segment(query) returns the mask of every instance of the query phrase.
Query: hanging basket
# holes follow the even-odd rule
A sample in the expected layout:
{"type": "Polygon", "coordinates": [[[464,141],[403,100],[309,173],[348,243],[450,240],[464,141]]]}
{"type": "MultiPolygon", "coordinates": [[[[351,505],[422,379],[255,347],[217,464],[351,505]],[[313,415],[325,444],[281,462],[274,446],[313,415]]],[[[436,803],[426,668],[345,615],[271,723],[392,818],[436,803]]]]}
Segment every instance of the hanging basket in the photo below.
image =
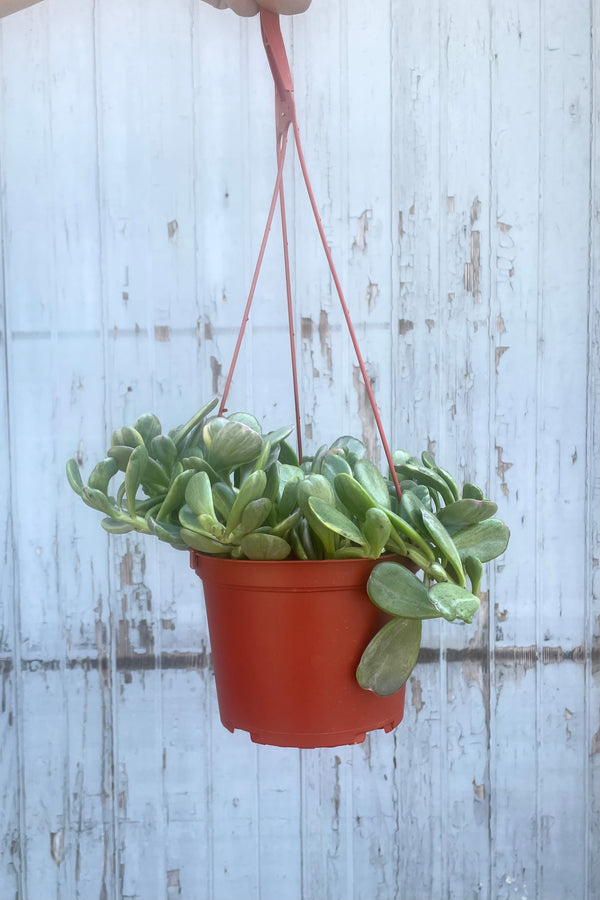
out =
{"type": "Polygon", "coordinates": [[[314,748],[360,743],[371,730],[392,731],[403,719],[405,688],[390,697],[381,697],[359,687],[355,673],[362,654],[370,639],[389,619],[370,600],[364,587],[377,559],[299,561],[247,561],[210,557],[191,551],[191,564],[203,583],[221,723],[228,729],[248,731],[253,742],[283,747],[314,748]]]}

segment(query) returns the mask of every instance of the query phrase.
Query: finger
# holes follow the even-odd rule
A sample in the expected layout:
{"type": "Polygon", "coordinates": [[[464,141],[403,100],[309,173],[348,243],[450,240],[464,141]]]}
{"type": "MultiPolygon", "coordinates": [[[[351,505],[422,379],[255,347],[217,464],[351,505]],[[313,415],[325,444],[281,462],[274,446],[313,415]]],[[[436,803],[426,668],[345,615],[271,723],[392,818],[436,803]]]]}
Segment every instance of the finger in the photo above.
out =
{"type": "Polygon", "coordinates": [[[305,12],[310,5],[311,0],[259,0],[261,8],[275,13],[289,15],[297,14],[305,12]]]}
{"type": "Polygon", "coordinates": [[[227,4],[226,0],[203,0],[207,3],[217,9],[224,9],[228,8],[228,4],[227,4]]]}
{"type": "Polygon", "coordinates": [[[255,16],[259,11],[259,6],[256,0],[227,0],[227,6],[236,13],[241,16],[255,16]]]}

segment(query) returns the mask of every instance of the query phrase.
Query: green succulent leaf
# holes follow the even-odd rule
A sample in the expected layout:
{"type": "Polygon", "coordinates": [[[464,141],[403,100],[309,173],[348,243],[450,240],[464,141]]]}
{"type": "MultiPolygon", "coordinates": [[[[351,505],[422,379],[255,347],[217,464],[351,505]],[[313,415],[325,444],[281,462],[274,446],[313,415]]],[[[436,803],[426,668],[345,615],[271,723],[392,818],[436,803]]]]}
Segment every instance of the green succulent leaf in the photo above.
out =
{"type": "Polygon", "coordinates": [[[334,506],[321,498],[315,496],[308,498],[308,504],[309,508],[313,514],[326,528],[359,545],[367,547],[368,543],[361,531],[356,525],[334,506]]]}
{"type": "Polygon", "coordinates": [[[390,497],[387,483],[376,465],[367,459],[362,459],[357,461],[354,467],[354,475],[356,479],[373,499],[378,506],[385,508],[390,508],[390,497]]]}
{"type": "Polygon", "coordinates": [[[421,621],[402,618],[395,618],[381,629],[370,642],[363,654],[356,673],[357,680],[361,687],[380,696],[390,696],[400,690],[407,681],[417,662],[421,641],[422,625],[421,621]]]}
{"type": "Polygon", "coordinates": [[[125,472],[132,452],[133,452],[133,448],[125,445],[112,445],[107,452],[107,456],[115,460],[120,471],[125,472]]]}
{"type": "Polygon", "coordinates": [[[353,476],[346,473],[341,473],[334,478],[334,488],[340,500],[349,512],[361,521],[364,520],[368,510],[377,506],[377,504],[373,498],[368,492],[353,476]]]}
{"type": "Polygon", "coordinates": [[[418,547],[425,558],[431,562],[435,560],[435,555],[426,540],[422,537],[420,533],[401,517],[397,515],[390,510],[385,510],[394,529],[392,533],[393,536],[395,532],[413,543],[418,547]]]}
{"type": "Polygon", "coordinates": [[[292,513],[279,521],[277,523],[272,529],[272,533],[277,536],[287,538],[289,532],[295,528],[299,522],[301,517],[301,512],[299,508],[296,508],[292,513]]]}
{"type": "Polygon", "coordinates": [[[205,418],[215,407],[218,403],[218,398],[213,398],[194,414],[191,419],[183,425],[181,425],[169,432],[169,436],[173,441],[177,447],[179,452],[182,448],[186,439],[202,424],[205,418]]]}
{"type": "Polygon", "coordinates": [[[121,534],[128,533],[136,529],[135,528],[134,523],[120,520],[107,516],[101,520],[101,525],[108,533],[121,534]]]}
{"type": "Polygon", "coordinates": [[[90,474],[88,481],[88,487],[94,490],[98,490],[105,494],[108,492],[108,485],[111,478],[115,475],[118,470],[118,466],[115,460],[111,458],[107,458],[98,462],[90,474]]]}
{"type": "Polygon", "coordinates": [[[128,508],[130,516],[134,516],[136,512],[136,495],[145,473],[149,458],[148,451],[143,443],[135,448],[130,457],[125,474],[125,485],[128,508]]]}
{"type": "Polygon", "coordinates": [[[510,531],[503,521],[495,518],[491,518],[466,528],[456,533],[453,537],[454,544],[463,560],[470,556],[477,557],[483,564],[500,556],[505,552],[510,536],[510,531]]]}
{"type": "Polygon", "coordinates": [[[484,496],[483,492],[480,488],[473,484],[469,483],[465,483],[463,486],[462,495],[463,499],[484,500],[484,496]]]}
{"type": "Polygon", "coordinates": [[[439,476],[445,480],[452,493],[455,500],[458,500],[460,496],[458,485],[452,475],[436,463],[435,459],[431,453],[424,451],[421,456],[421,460],[426,467],[431,469],[436,472],[439,476]]]}
{"type": "Polygon", "coordinates": [[[186,528],[181,528],[181,539],[188,546],[202,553],[206,553],[210,555],[225,556],[230,555],[231,549],[230,545],[224,544],[215,539],[208,534],[189,530],[186,528]]]}
{"type": "Polygon", "coordinates": [[[192,469],[196,471],[201,471],[207,473],[213,485],[224,481],[221,475],[215,471],[203,457],[195,456],[186,457],[182,459],[182,464],[185,469],[192,469]]]}
{"type": "Polygon", "coordinates": [[[253,430],[258,434],[262,436],[262,428],[257,418],[251,414],[246,412],[238,412],[229,415],[226,417],[229,421],[238,422],[253,430]]]}
{"type": "Polygon", "coordinates": [[[171,515],[177,512],[183,503],[186,496],[187,488],[194,475],[193,470],[184,470],[177,475],[173,481],[164,499],[156,516],[157,523],[166,523],[171,515]]]}
{"type": "Polygon", "coordinates": [[[133,448],[145,444],[142,436],[136,429],[129,426],[123,426],[123,427],[114,431],[111,437],[111,447],[118,446],[124,446],[133,448]]]}
{"type": "Polygon", "coordinates": [[[235,532],[240,532],[240,536],[249,534],[259,528],[266,520],[272,508],[272,504],[270,500],[264,496],[248,503],[244,509],[241,516],[240,522],[235,532]]]}
{"type": "Polygon", "coordinates": [[[148,516],[146,520],[149,532],[160,540],[164,542],[168,543],[176,549],[187,549],[187,546],[181,538],[181,532],[180,527],[165,523],[158,523],[152,516],[148,516]]]}
{"type": "Polygon", "coordinates": [[[428,597],[428,591],[423,583],[416,575],[403,565],[397,563],[384,561],[375,566],[367,583],[367,591],[373,603],[388,614],[411,619],[423,619],[438,618],[441,614],[428,597]]]}
{"type": "Polygon", "coordinates": [[[249,503],[263,496],[267,480],[267,476],[263,470],[257,470],[248,477],[240,489],[235,499],[226,523],[227,534],[231,534],[240,522],[243,511],[249,503]]]}
{"type": "Polygon", "coordinates": [[[330,450],[339,449],[343,450],[345,457],[352,468],[358,460],[363,459],[366,455],[366,447],[361,441],[351,436],[345,435],[337,438],[331,445],[330,450]]]}
{"type": "Polygon", "coordinates": [[[479,558],[472,556],[467,556],[464,561],[464,566],[467,574],[471,582],[471,590],[474,595],[478,594],[480,587],[481,580],[483,572],[483,566],[481,561],[479,558]]]}
{"type": "Polygon", "coordinates": [[[223,521],[226,521],[230,514],[236,497],[236,493],[229,483],[218,481],[212,484],[212,491],[214,508],[218,514],[222,517],[223,521]]]}
{"type": "Polygon", "coordinates": [[[446,504],[450,504],[454,502],[455,498],[449,486],[443,477],[436,472],[418,464],[405,463],[400,466],[395,466],[399,477],[413,480],[418,484],[423,484],[432,489],[440,494],[446,504]]]}
{"type": "Polygon", "coordinates": [[[464,587],[466,583],[465,576],[460,554],[452,538],[444,526],[435,515],[424,509],[421,512],[424,525],[442,556],[446,558],[452,566],[459,580],[460,584],[464,587]]]}
{"type": "Polygon", "coordinates": [[[352,469],[344,456],[337,452],[328,452],[323,460],[322,473],[332,484],[336,476],[343,473],[352,477],[352,469]]]}
{"type": "Polygon", "coordinates": [[[241,541],[240,546],[243,553],[249,560],[282,560],[288,557],[291,552],[291,546],[287,541],[280,537],[271,534],[255,533],[247,534],[241,541]]]}
{"type": "Polygon", "coordinates": [[[291,465],[297,467],[301,466],[295,451],[287,441],[283,440],[279,442],[280,449],[279,460],[281,464],[291,465]]]}
{"type": "Polygon", "coordinates": [[[158,434],[152,440],[150,444],[150,454],[166,471],[170,471],[177,458],[177,447],[171,438],[166,435],[158,434]]]}
{"type": "Polygon", "coordinates": [[[378,558],[383,552],[390,538],[392,529],[391,523],[388,517],[384,511],[377,508],[372,508],[367,511],[364,521],[362,524],[361,529],[370,549],[372,558],[378,558]]]}
{"type": "MultiPolygon", "coordinates": [[[[428,537],[429,535],[423,523],[422,514],[423,509],[428,509],[422,502],[418,494],[412,491],[403,491],[400,503],[400,515],[403,518],[424,537],[428,537]]],[[[429,491],[424,485],[424,490],[429,491]]]]}
{"type": "Polygon", "coordinates": [[[430,586],[428,593],[429,599],[447,621],[453,622],[457,617],[467,623],[471,623],[473,615],[479,607],[480,600],[466,589],[457,585],[448,583],[438,583],[430,586]]]}
{"type": "Polygon", "coordinates": [[[66,464],[66,472],[68,481],[72,489],[81,497],[83,486],[84,486],[79,467],[75,459],[71,457],[66,464]]]}
{"type": "Polygon", "coordinates": [[[195,472],[192,470],[185,470],[191,474],[184,488],[184,492],[185,501],[196,515],[207,514],[216,519],[211,480],[205,471],[195,472]]]}
{"type": "Polygon", "coordinates": [[[478,500],[474,499],[461,499],[441,509],[437,515],[438,520],[442,522],[447,529],[457,531],[469,525],[476,524],[494,516],[498,509],[497,504],[491,501],[478,500]]]}
{"type": "Polygon", "coordinates": [[[112,500],[103,492],[85,485],[82,489],[81,496],[83,500],[87,505],[96,510],[102,512],[106,515],[112,518],[118,518],[120,512],[112,500]]]}
{"type": "Polygon", "coordinates": [[[215,419],[205,425],[203,434],[207,449],[207,461],[218,472],[228,472],[238,467],[251,462],[259,456],[263,446],[263,438],[249,427],[239,422],[215,419]],[[225,421],[224,426],[220,425],[220,421],[225,421]]]}
{"type": "Polygon", "coordinates": [[[147,449],[150,450],[151,443],[155,437],[161,434],[162,428],[159,419],[153,414],[144,414],[137,419],[133,427],[142,437],[147,449]]]}

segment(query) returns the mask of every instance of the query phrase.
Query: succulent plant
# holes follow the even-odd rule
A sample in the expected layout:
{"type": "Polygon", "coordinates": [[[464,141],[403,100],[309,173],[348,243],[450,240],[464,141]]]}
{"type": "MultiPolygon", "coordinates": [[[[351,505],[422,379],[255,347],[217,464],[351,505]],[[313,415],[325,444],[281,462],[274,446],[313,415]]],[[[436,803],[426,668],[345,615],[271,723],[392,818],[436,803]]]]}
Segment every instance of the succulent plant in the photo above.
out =
{"type": "Polygon", "coordinates": [[[69,484],[87,505],[105,514],[101,526],[113,533],[139,532],[153,535],[179,549],[192,549],[204,554],[250,560],[379,558],[390,555],[374,568],[366,587],[371,600],[391,618],[366,647],[357,671],[359,685],[385,697],[401,688],[415,665],[420,647],[422,619],[437,618],[470,622],[479,605],[478,593],[484,564],[505,552],[509,537],[508,527],[495,516],[498,507],[475,485],[465,484],[460,493],[456,480],[425,451],[419,459],[400,449],[391,456],[402,489],[399,499],[392,477],[385,477],[367,457],[363,443],[350,435],[341,437],[300,462],[287,440],[292,427],[264,433],[257,419],[248,413],[209,416],[217,404],[216,398],[203,406],[188,422],[164,435],[158,417],[148,414],[113,433],[106,458],[97,463],[84,485],[75,458],[66,462],[69,484]],[[114,496],[109,493],[110,482],[120,471],[124,477],[114,496]]]}

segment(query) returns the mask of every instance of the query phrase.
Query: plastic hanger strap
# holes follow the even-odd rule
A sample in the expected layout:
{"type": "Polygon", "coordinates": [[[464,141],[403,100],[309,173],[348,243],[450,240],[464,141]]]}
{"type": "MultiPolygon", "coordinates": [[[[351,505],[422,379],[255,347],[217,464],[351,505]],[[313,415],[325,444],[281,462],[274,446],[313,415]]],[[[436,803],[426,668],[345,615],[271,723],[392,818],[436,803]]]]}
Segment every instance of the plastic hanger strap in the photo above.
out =
{"type": "Polygon", "coordinates": [[[299,457],[302,458],[301,433],[293,324],[293,317],[283,182],[282,176],[286,150],[288,129],[292,124],[294,138],[303,177],[316,224],[349,332],[398,498],[402,498],[402,493],[383,425],[341,285],[326,237],[308,174],[300,138],[293,95],[293,81],[277,15],[261,9],[260,16],[262,37],[275,85],[276,100],[277,176],[266,227],[236,347],[224,390],[220,413],[225,411],[224,406],[247,322],[274,214],[276,203],[279,198],[281,212],[290,340],[291,347],[299,457]]]}

